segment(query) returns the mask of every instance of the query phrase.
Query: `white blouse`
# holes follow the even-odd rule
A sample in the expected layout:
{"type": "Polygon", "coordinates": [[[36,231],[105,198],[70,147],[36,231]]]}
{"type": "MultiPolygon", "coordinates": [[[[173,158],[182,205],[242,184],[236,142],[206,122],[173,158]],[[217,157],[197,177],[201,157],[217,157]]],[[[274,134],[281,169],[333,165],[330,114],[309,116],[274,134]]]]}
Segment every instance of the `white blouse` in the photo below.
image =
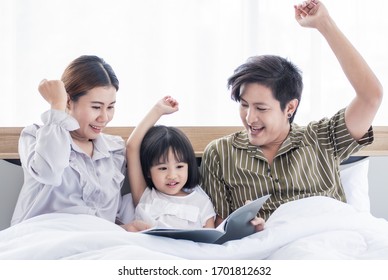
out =
{"type": "Polygon", "coordinates": [[[126,166],[125,149],[125,144],[122,137],[102,134],[93,141],[94,149],[92,157],[84,153],[72,140],[69,132],[79,128],[78,122],[64,111],[50,110],[42,114],[43,125],[32,125],[23,129],[19,141],[19,153],[24,173],[24,183],[13,216],[11,224],[15,224],[27,219],[44,213],[59,212],[96,215],[110,221],[114,222],[122,200],[120,190],[123,183],[126,166]]]}
{"type": "Polygon", "coordinates": [[[183,229],[198,228],[202,228],[206,223],[209,218],[215,217],[215,212],[212,204],[208,196],[200,187],[196,187],[185,196],[173,196],[162,193],[154,189],[146,188],[135,210],[135,219],[142,220],[154,227],[165,228],[178,228],[183,229]]]}

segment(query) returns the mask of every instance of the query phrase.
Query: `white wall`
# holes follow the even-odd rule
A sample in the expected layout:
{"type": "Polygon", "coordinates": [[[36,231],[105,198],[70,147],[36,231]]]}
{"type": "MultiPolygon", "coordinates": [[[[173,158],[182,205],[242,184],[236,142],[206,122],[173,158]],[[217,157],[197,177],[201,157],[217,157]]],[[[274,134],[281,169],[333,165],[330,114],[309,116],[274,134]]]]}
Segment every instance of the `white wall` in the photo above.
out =
{"type": "MultiPolygon", "coordinates": [[[[40,121],[40,115],[49,106],[39,95],[37,87],[42,78],[59,79],[64,69],[71,60],[83,54],[95,54],[104,58],[115,70],[120,81],[120,89],[117,95],[116,114],[111,126],[134,126],[142,119],[144,112],[165,94],[172,94],[180,103],[180,112],[162,120],[169,125],[241,125],[235,104],[231,99],[225,83],[233,70],[250,56],[261,54],[275,54],[286,57],[297,64],[303,71],[305,85],[301,104],[294,122],[302,125],[309,121],[332,115],[351,101],[354,93],[329,47],[316,30],[301,28],[294,18],[293,4],[303,2],[298,0],[104,0],[0,0],[0,95],[3,106],[0,111],[0,126],[23,126],[40,121]]],[[[388,88],[388,76],[386,72],[388,57],[388,19],[386,15],[388,1],[378,0],[323,0],[338,24],[372,67],[384,86],[388,88]]],[[[388,101],[386,97],[373,125],[388,125],[388,101]]]]}

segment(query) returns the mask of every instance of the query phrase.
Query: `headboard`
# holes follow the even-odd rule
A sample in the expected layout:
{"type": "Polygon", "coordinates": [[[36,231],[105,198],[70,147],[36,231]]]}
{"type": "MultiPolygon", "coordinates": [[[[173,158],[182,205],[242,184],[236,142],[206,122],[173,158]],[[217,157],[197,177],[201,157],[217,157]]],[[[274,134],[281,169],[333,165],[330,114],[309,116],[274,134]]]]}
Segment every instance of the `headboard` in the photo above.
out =
{"type": "MultiPolygon", "coordinates": [[[[239,126],[178,126],[189,138],[193,146],[197,157],[201,157],[205,147],[212,140],[232,133],[243,129],[239,126]]],[[[0,127],[0,159],[19,159],[18,150],[18,140],[22,127],[0,127]]],[[[355,156],[388,156],[388,126],[376,126],[374,129],[374,137],[375,139],[373,143],[357,153],[355,156]]],[[[108,134],[118,135],[122,137],[126,140],[129,135],[135,127],[108,127],[103,131],[108,134]]]]}

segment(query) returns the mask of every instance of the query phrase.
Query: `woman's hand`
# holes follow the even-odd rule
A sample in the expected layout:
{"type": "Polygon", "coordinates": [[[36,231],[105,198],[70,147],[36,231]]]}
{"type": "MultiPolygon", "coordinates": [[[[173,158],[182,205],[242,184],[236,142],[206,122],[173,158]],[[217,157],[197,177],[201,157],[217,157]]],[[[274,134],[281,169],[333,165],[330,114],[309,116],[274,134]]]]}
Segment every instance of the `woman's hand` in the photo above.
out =
{"type": "Polygon", "coordinates": [[[50,104],[52,109],[66,111],[68,96],[63,82],[59,80],[49,80],[43,79],[40,83],[38,89],[42,97],[50,104]]]}

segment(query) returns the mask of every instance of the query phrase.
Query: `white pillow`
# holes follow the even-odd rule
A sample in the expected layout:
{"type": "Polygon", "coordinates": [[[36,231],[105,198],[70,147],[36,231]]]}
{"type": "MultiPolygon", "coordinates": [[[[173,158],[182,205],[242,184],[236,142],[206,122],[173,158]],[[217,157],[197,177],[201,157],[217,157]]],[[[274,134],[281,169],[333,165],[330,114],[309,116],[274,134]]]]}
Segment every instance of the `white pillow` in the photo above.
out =
{"type": "Polygon", "coordinates": [[[369,158],[367,157],[352,163],[340,165],[340,176],[343,187],[348,204],[354,206],[357,210],[370,212],[370,206],[368,177],[369,162],[369,158]]]}

